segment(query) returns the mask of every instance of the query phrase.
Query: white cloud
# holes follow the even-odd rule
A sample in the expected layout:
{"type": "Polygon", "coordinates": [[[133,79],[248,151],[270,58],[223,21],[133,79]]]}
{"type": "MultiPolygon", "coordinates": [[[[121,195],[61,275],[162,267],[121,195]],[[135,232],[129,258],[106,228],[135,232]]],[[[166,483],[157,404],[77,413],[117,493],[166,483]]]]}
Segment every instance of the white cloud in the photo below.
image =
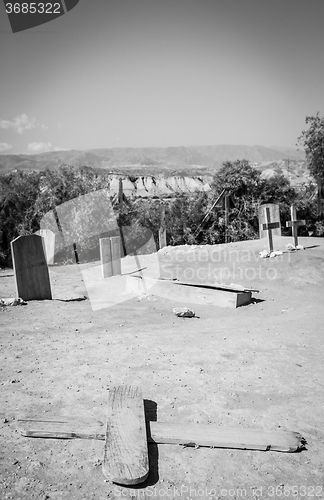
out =
{"type": "MultiPolygon", "coordinates": [[[[23,114],[16,116],[12,121],[6,120],[0,120],[0,128],[5,129],[12,129],[16,131],[17,133],[21,134],[25,131],[31,129],[33,129],[40,125],[37,124],[36,118],[29,118],[24,112],[23,114]]],[[[42,125],[41,128],[45,128],[45,125],[42,125]]]]}
{"type": "Polygon", "coordinates": [[[6,151],[8,151],[12,149],[12,146],[6,143],[0,142],[0,153],[2,153],[6,151]]]}
{"type": "Polygon", "coordinates": [[[57,147],[53,147],[51,143],[39,142],[32,142],[34,143],[29,143],[27,147],[27,152],[33,154],[43,153],[46,152],[57,151],[66,150],[63,148],[57,147]]]}
{"type": "Polygon", "coordinates": [[[27,149],[29,153],[40,153],[52,151],[54,149],[51,143],[37,142],[32,142],[34,143],[29,143],[27,149]]]}

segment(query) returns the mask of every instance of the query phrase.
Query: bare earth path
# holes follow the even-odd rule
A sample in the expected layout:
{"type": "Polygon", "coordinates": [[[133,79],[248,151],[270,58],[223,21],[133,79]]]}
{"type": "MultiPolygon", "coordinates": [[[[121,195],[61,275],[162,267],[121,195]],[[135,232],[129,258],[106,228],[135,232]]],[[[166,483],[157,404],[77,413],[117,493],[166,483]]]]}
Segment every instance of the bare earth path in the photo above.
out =
{"type": "MultiPolygon", "coordinates": [[[[300,243],[308,249],[270,259],[259,259],[258,252],[264,249],[265,241],[258,240],[212,247],[169,247],[158,253],[161,277],[175,277],[200,282],[233,282],[261,290],[253,296],[261,301],[234,310],[170,301],[161,297],[125,295],[124,302],[92,311],[91,300],[65,302],[61,300],[31,301],[26,306],[6,307],[0,310],[1,363],[0,368],[1,397],[0,414],[0,499],[46,499],[169,498],[320,498],[324,496],[324,442],[323,409],[324,392],[323,343],[324,239],[300,238],[300,243]],[[104,441],[39,439],[22,437],[16,430],[16,419],[23,414],[73,416],[104,420],[108,386],[134,382],[142,386],[144,398],[156,402],[158,421],[199,422],[215,426],[241,427],[298,431],[307,439],[307,450],[294,454],[223,449],[187,448],[171,445],[150,446],[151,474],[142,488],[123,488],[106,483],[101,469],[104,441]],[[193,308],[198,318],[176,318],[171,308],[181,305],[193,308]]],[[[79,266],[50,269],[54,297],[64,299],[88,296],[79,266]]],[[[2,270],[0,274],[0,298],[15,296],[13,270],[2,270]]],[[[281,250],[292,238],[277,238],[275,248],[281,250]]],[[[150,266],[151,256],[143,257],[150,266]]]]}

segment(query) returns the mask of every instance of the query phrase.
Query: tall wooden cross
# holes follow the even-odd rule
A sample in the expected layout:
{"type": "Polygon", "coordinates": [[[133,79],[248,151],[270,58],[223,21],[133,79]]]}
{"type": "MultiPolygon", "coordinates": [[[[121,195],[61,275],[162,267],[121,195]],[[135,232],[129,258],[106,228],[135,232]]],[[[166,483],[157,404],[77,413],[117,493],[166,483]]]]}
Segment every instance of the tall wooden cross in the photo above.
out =
{"type": "Polygon", "coordinates": [[[296,209],[292,204],[291,209],[291,221],[287,221],[286,223],[286,227],[291,227],[292,229],[292,235],[294,239],[294,246],[297,247],[298,245],[298,227],[303,225],[307,225],[305,220],[297,220],[296,209]]]}
{"type": "Polygon", "coordinates": [[[262,229],[267,231],[268,241],[268,248],[270,253],[273,252],[273,245],[272,230],[280,227],[280,222],[271,222],[270,217],[270,211],[268,207],[266,207],[265,210],[265,217],[266,223],[262,225],[262,229]]]}
{"type": "Polygon", "coordinates": [[[166,246],[166,236],[165,217],[165,207],[162,203],[160,206],[160,219],[159,238],[159,249],[160,249],[166,246]]]}

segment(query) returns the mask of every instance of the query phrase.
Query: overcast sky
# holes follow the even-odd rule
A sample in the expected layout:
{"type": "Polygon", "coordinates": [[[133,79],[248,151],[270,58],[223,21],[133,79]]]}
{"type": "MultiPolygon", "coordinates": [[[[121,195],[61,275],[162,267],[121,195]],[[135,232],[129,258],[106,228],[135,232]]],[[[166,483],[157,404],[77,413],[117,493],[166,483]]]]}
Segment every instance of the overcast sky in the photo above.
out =
{"type": "Polygon", "coordinates": [[[293,146],[305,125],[305,116],[324,112],[324,0],[80,0],[78,5],[64,16],[31,30],[13,34],[5,12],[4,2],[0,2],[0,151],[7,153],[28,153],[59,149],[81,149],[123,147],[179,146],[229,144],[293,146]]]}

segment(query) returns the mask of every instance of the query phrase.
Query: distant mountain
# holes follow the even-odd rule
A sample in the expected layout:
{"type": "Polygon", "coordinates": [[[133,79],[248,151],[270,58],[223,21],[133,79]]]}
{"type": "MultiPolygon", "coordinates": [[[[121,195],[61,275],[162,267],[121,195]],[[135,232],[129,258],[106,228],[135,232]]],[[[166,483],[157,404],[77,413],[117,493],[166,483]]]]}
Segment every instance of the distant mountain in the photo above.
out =
{"type": "Polygon", "coordinates": [[[0,172],[8,172],[15,169],[30,170],[42,170],[46,168],[55,168],[60,165],[83,166],[108,169],[112,171],[127,171],[131,170],[135,173],[152,174],[164,174],[168,175],[171,173],[191,175],[202,173],[211,175],[221,166],[224,161],[234,161],[238,159],[245,159],[253,163],[276,161],[287,159],[294,160],[304,160],[303,152],[289,148],[269,148],[262,146],[224,145],[216,145],[214,146],[170,147],[164,148],[127,148],[95,149],[84,151],[75,150],[50,152],[30,155],[23,154],[19,155],[0,155],[0,172]]]}
{"type": "MultiPolygon", "coordinates": [[[[111,174],[111,179],[120,176],[127,180],[142,178],[143,186],[139,184],[134,187],[137,192],[147,192],[147,186],[152,184],[152,179],[160,185],[163,192],[165,182],[174,189],[179,185],[179,189],[191,190],[190,177],[197,188],[207,189],[212,177],[225,161],[234,161],[238,159],[245,159],[262,172],[262,177],[269,178],[279,173],[284,174],[295,185],[309,180],[309,176],[303,152],[293,148],[234,145],[216,145],[212,146],[173,147],[161,148],[127,148],[95,149],[84,151],[75,150],[50,152],[31,155],[0,155],[0,173],[6,173],[16,169],[27,171],[41,171],[47,168],[53,169],[63,165],[67,165],[79,167],[89,167],[99,171],[103,168],[111,174]]],[[[149,191],[155,192],[153,188],[149,191]]]]}

